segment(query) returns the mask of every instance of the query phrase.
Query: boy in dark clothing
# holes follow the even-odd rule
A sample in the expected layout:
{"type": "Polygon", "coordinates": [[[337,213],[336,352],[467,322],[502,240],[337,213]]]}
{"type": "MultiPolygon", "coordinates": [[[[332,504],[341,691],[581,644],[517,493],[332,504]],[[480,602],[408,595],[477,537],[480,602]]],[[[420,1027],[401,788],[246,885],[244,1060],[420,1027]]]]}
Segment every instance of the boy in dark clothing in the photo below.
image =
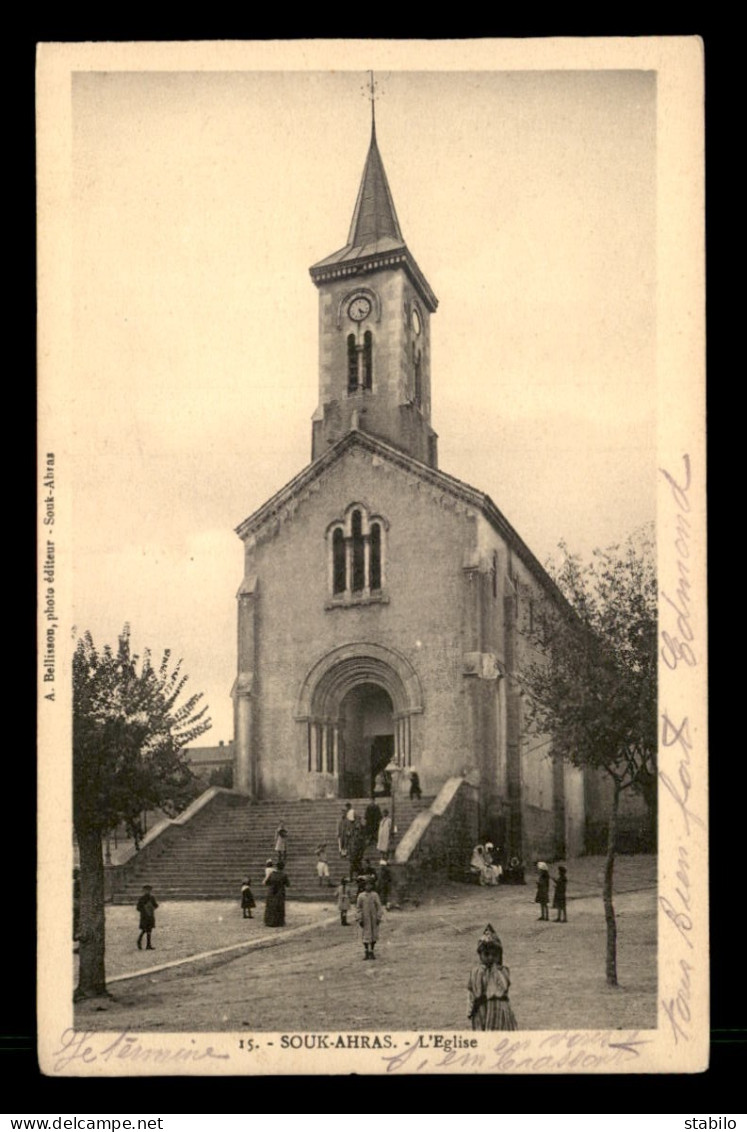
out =
{"type": "Polygon", "coordinates": [[[145,934],[147,941],[146,950],[152,950],[151,934],[155,926],[155,910],[158,906],[150,885],[144,885],[142,894],[137,903],[136,908],[140,915],[140,933],[137,942],[138,949],[142,949],[142,939],[145,934]]]}

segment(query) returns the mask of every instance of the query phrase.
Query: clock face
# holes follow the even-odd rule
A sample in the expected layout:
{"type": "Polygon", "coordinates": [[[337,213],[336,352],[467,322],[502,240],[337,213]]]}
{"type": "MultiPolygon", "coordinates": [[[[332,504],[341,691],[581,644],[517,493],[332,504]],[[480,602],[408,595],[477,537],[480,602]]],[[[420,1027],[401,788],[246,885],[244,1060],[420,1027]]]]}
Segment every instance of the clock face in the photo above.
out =
{"type": "Polygon", "coordinates": [[[364,296],[358,296],[351,301],[348,310],[349,317],[355,321],[362,321],[367,318],[371,310],[371,303],[369,299],[364,296]]]}
{"type": "Polygon", "coordinates": [[[421,333],[422,326],[420,317],[419,313],[417,309],[413,308],[411,318],[412,327],[415,334],[418,335],[421,333]]]}

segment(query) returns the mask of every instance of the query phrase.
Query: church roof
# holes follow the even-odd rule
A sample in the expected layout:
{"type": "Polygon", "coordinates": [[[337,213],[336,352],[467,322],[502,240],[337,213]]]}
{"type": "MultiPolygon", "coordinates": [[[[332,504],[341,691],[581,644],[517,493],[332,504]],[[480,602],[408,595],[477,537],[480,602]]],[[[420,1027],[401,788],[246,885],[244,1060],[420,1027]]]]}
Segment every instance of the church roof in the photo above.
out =
{"type": "Polygon", "coordinates": [[[400,227],[376,137],[375,123],[372,123],[371,139],[346,245],[311,267],[310,272],[316,283],[343,275],[354,274],[380,267],[402,263],[419,289],[426,304],[432,313],[436,309],[438,301],[405,243],[400,227]]]}
{"type": "Polygon", "coordinates": [[[291,518],[301,497],[309,492],[322,475],[351,449],[357,447],[399,466],[402,470],[481,513],[502,537],[528,569],[545,588],[552,590],[564,605],[566,601],[539,561],[489,496],[470,485],[440,470],[435,469],[376,437],[358,429],[352,429],[323,454],[305,468],[235,529],[242,541],[257,533],[271,523],[280,524],[285,518],[291,518]]]}

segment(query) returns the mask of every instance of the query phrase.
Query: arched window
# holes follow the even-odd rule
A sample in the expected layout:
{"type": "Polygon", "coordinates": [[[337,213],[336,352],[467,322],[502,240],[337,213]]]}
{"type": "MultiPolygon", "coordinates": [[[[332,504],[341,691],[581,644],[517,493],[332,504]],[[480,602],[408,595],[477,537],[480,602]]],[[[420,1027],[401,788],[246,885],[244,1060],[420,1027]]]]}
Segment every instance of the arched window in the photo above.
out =
{"type": "Polygon", "coordinates": [[[358,386],[358,353],[356,345],[355,335],[351,333],[347,338],[348,374],[348,392],[352,393],[356,391],[358,386]]]}
{"type": "Polygon", "coordinates": [[[385,586],[386,580],[386,543],[388,524],[381,515],[372,515],[364,504],[357,502],[349,505],[342,516],[330,523],[326,535],[328,555],[328,591],[332,599],[328,607],[364,602],[371,600],[386,602],[385,586]]]}
{"type": "Polygon", "coordinates": [[[352,589],[354,593],[362,591],[365,587],[365,550],[362,532],[361,512],[356,510],[352,517],[352,589]]]}
{"type": "Polygon", "coordinates": [[[368,390],[372,390],[372,335],[371,331],[366,331],[364,335],[363,356],[363,364],[362,383],[364,388],[368,390]]]}
{"type": "Polygon", "coordinates": [[[335,529],[333,536],[333,593],[336,594],[344,593],[346,588],[346,575],[345,546],[343,530],[339,527],[335,529]]]}
{"type": "Polygon", "coordinates": [[[381,526],[377,523],[372,523],[370,531],[370,550],[369,573],[369,583],[371,591],[376,591],[381,589],[381,526]]]}

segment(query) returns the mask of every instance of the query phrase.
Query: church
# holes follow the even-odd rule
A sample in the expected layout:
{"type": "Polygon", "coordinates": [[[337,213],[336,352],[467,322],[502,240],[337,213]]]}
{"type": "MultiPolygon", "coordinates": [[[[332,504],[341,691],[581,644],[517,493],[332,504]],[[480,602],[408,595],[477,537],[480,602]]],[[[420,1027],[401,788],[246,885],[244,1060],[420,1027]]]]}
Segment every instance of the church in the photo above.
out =
{"type": "Polygon", "coordinates": [[[548,758],[549,738],[531,732],[516,673],[531,656],[542,602],[562,600],[543,567],[487,494],[439,469],[437,435],[431,420],[431,324],[439,302],[402,235],[379,148],[373,116],[371,138],[346,244],[309,268],[319,295],[319,391],[312,419],[311,462],[236,529],[244,548],[244,573],[238,592],[238,668],[234,688],[234,787],[257,801],[370,797],[375,792],[407,793],[414,771],[425,794],[436,797],[457,779],[473,784],[480,830],[522,860],[578,854],[584,850],[584,773],[548,758]]]}

